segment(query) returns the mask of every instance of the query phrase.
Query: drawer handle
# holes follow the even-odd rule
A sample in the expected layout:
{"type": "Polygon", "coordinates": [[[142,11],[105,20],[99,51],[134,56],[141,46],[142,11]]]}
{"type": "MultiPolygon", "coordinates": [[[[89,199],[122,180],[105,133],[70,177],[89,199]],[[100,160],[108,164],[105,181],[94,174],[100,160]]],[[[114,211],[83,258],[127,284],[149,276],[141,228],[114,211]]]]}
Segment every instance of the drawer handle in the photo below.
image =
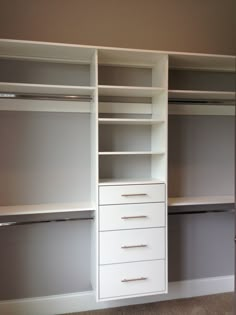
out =
{"type": "Polygon", "coordinates": [[[137,245],[122,245],[121,248],[124,249],[137,248],[141,248],[148,247],[148,245],[146,244],[139,244],[137,245]]]}
{"type": "Polygon", "coordinates": [[[120,196],[125,197],[141,196],[146,196],[149,194],[145,193],[135,193],[133,194],[123,194],[120,196]]]}
{"type": "Polygon", "coordinates": [[[120,218],[124,220],[129,219],[136,219],[147,218],[147,216],[145,215],[141,215],[137,216],[124,216],[120,218]]]}
{"type": "Polygon", "coordinates": [[[136,278],[126,279],[122,279],[121,282],[128,282],[141,281],[149,279],[146,277],[139,277],[141,278],[136,278]]]}

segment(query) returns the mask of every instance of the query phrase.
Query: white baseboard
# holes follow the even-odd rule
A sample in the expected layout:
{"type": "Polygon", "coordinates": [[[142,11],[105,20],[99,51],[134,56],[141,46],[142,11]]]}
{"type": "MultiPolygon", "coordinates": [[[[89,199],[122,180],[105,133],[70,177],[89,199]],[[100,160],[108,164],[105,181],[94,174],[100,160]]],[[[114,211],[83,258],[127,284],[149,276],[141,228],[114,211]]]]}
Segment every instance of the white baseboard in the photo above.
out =
{"type": "Polygon", "coordinates": [[[51,315],[76,312],[99,309],[117,307],[127,305],[141,304],[175,299],[214,294],[228,292],[232,292],[234,289],[234,275],[230,276],[226,276],[220,277],[199,279],[176,282],[169,283],[169,293],[164,295],[160,295],[137,298],[113,301],[109,302],[95,302],[95,295],[92,291],[80,293],[34,298],[15,300],[0,302],[0,315],[51,315]]]}

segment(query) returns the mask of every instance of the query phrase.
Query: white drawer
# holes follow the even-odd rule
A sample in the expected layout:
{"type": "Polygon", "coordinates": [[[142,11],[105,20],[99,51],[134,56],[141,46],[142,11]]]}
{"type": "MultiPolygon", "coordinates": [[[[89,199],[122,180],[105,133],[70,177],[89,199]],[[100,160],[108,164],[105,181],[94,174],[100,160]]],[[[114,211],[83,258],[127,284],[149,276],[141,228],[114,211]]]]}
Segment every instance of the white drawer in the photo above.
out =
{"type": "Polygon", "coordinates": [[[116,231],[106,232],[99,232],[100,242],[100,265],[104,264],[121,263],[146,260],[163,259],[165,258],[165,228],[149,228],[151,229],[131,230],[116,231]]]}
{"type": "Polygon", "coordinates": [[[106,299],[125,296],[146,295],[144,294],[153,293],[153,294],[166,291],[165,274],[165,260],[157,260],[159,261],[137,262],[133,263],[112,265],[100,266],[100,299],[106,299]]]}
{"type": "Polygon", "coordinates": [[[99,186],[99,201],[100,205],[124,204],[135,203],[158,202],[165,202],[165,184],[154,184],[150,185],[148,184],[146,185],[125,185],[103,186],[99,186]]]}
{"type": "Polygon", "coordinates": [[[145,203],[143,204],[119,205],[112,205],[100,206],[99,209],[100,231],[114,230],[129,229],[143,228],[156,227],[160,227],[165,226],[165,203],[145,203]]]}

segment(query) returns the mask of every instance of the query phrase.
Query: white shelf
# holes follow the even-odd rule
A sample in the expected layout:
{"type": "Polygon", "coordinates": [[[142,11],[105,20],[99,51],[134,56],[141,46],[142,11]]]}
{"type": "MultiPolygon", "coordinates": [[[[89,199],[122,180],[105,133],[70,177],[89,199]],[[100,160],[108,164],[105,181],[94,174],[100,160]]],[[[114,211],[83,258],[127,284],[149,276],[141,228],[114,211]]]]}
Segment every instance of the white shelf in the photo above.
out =
{"type": "Polygon", "coordinates": [[[56,85],[36,84],[22,83],[18,83],[0,82],[0,92],[13,93],[38,93],[47,94],[68,95],[85,95],[92,96],[94,92],[95,88],[94,87],[86,86],[76,86],[56,85]]]}
{"type": "Polygon", "coordinates": [[[21,215],[40,214],[50,213],[67,212],[90,211],[96,210],[93,204],[88,202],[81,202],[80,203],[76,203],[54,204],[44,204],[30,205],[8,206],[0,206],[0,216],[13,215],[21,215]]]}
{"type": "Polygon", "coordinates": [[[164,122],[164,120],[158,119],[138,119],[120,118],[99,118],[99,123],[102,124],[119,124],[124,125],[126,124],[131,125],[129,124],[138,125],[151,125],[160,123],[164,122]]]}
{"type": "Polygon", "coordinates": [[[152,97],[160,93],[165,90],[163,88],[153,87],[140,87],[134,86],[136,87],[130,86],[113,86],[99,85],[99,95],[102,96],[115,96],[134,97],[152,97]]]}
{"type": "Polygon", "coordinates": [[[217,91],[206,91],[182,90],[169,90],[168,93],[169,98],[180,99],[192,99],[201,100],[199,99],[216,100],[227,100],[231,101],[235,100],[235,92],[217,91]]]}
{"type": "Polygon", "coordinates": [[[100,186],[117,185],[124,185],[147,184],[161,184],[165,183],[165,182],[158,179],[146,178],[129,178],[125,179],[113,178],[104,178],[99,180],[99,184],[100,186]]]}
{"type": "Polygon", "coordinates": [[[162,151],[116,151],[112,152],[114,151],[108,151],[110,152],[103,151],[105,152],[99,152],[99,155],[156,155],[163,154],[166,152],[162,151]]]}
{"type": "Polygon", "coordinates": [[[171,206],[186,206],[197,205],[224,204],[233,203],[235,202],[234,197],[235,196],[229,195],[224,195],[222,196],[209,196],[189,197],[180,197],[168,198],[168,205],[171,206]]]}

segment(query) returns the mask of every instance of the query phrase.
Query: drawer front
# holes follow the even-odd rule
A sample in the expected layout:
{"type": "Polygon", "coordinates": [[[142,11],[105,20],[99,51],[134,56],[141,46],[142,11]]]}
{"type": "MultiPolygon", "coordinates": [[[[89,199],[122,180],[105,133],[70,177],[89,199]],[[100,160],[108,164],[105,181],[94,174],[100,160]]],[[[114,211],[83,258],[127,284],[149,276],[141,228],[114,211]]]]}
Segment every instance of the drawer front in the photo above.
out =
{"type": "Polygon", "coordinates": [[[106,299],[125,296],[144,295],[150,293],[154,293],[163,292],[166,290],[165,277],[165,260],[159,260],[157,261],[139,262],[124,264],[112,265],[100,266],[100,270],[99,274],[100,278],[100,299],[106,299]]]}
{"type": "Polygon", "coordinates": [[[110,232],[99,232],[100,240],[100,264],[124,263],[127,262],[148,260],[161,259],[165,259],[165,228],[149,228],[151,229],[135,230],[114,231],[110,232]]]}
{"type": "Polygon", "coordinates": [[[112,205],[100,206],[99,209],[100,231],[116,230],[129,229],[143,228],[156,227],[161,227],[165,226],[165,214],[166,210],[165,207],[165,203],[147,203],[143,204],[121,205],[112,205]]]}
{"type": "Polygon", "coordinates": [[[125,185],[107,186],[103,186],[99,187],[99,201],[100,205],[124,204],[135,203],[158,202],[165,202],[165,184],[154,184],[152,185],[125,185]]]}

